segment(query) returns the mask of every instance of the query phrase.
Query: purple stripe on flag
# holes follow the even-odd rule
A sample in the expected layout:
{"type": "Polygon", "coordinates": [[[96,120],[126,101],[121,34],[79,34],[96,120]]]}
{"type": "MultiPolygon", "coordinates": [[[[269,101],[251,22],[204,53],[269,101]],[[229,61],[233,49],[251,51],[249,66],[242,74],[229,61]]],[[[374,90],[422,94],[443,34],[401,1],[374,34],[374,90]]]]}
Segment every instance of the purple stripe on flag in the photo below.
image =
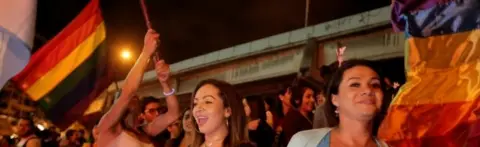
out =
{"type": "Polygon", "coordinates": [[[395,31],[404,31],[405,27],[405,21],[403,17],[403,14],[426,9],[433,7],[440,4],[444,4],[454,0],[394,0],[393,4],[392,5],[392,14],[391,18],[393,27],[395,31]]]}
{"type": "Polygon", "coordinates": [[[428,37],[438,35],[443,35],[457,33],[474,30],[475,29],[480,29],[480,4],[479,0],[464,0],[460,2],[458,1],[453,1],[443,5],[439,5],[425,10],[421,10],[417,12],[409,14],[405,14],[407,21],[407,30],[405,30],[409,35],[417,37],[428,37]]]}

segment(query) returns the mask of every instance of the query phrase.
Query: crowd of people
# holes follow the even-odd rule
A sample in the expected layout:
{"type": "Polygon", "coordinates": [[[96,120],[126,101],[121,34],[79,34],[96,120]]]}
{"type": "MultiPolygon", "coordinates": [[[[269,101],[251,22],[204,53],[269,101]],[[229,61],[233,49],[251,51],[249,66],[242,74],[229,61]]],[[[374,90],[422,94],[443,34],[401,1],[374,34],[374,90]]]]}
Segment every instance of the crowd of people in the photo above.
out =
{"type": "Polygon", "coordinates": [[[91,133],[82,129],[75,130],[71,129],[66,130],[63,136],[61,136],[57,129],[53,127],[43,130],[39,130],[35,124],[32,118],[28,117],[21,117],[16,123],[15,127],[17,136],[2,136],[0,139],[0,147],[13,147],[11,146],[20,147],[42,147],[40,146],[49,147],[93,147],[93,144],[95,136],[91,133]]]}
{"type": "MultiPolygon", "coordinates": [[[[351,60],[343,61],[326,79],[330,82],[324,83],[325,87],[317,87],[307,84],[286,85],[274,98],[266,98],[258,96],[244,96],[236,90],[234,86],[226,82],[213,79],[201,81],[194,90],[189,108],[181,111],[173,88],[169,85],[170,72],[169,65],[162,60],[154,59],[157,78],[162,88],[166,103],[166,107],[161,105],[160,100],[153,97],[141,98],[135,95],[143,77],[143,73],[159,42],[157,33],[150,29],[145,36],[144,47],[140,56],[126,78],[119,97],[110,109],[93,129],[90,139],[84,139],[84,132],[72,130],[66,132],[66,137],[59,141],[55,139],[59,146],[74,147],[88,144],[95,147],[239,147],[308,147],[317,146],[321,147],[336,146],[388,146],[383,142],[375,137],[379,126],[386,113],[386,109],[392,96],[391,87],[386,81],[380,70],[369,61],[365,60],[351,60]]],[[[15,146],[37,147],[43,143],[39,138],[22,128],[35,128],[32,121],[22,121],[18,123],[20,139],[15,146]]]]}

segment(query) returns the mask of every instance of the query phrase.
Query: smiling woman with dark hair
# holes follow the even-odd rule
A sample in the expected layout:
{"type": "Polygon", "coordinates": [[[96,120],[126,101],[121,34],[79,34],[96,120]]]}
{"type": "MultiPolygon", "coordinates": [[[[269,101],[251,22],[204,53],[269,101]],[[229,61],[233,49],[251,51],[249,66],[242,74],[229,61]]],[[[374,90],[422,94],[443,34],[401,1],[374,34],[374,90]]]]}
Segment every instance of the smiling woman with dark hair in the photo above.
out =
{"type": "Polygon", "coordinates": [[[182,114],[183,114],[179,119],[181,123],[179,124],[180,126],[178,127],[181,127],[179,136],[168,141],[167,142],[165,145],[165,147],[191,147],[192,141],[193,143],[193,138],[195,131],[193,127],[193,118],[191,115],[191,113],[190,108],[186,108],[183,112],[182,114]]]}
{"type": "Polygon", "coordinates": [[[364,60],[350,60],[342,63],[342,64],[333,75],[328,85],[326,96],[325,112],[329,125],[334,128],[324,128],[305,131],[295,134],[288,146],[291,147],[323,147],[354,146],[381,147],[388,146],[382,141],[376,139],[376,133],[381,122],[384,116],[383,113],[386,110],[382,110],[383,106],[389,104],[384,102],[385,84],[381,73],[370,61],[364,60]]]}
{"type": "Polygon", "coordinates": [[[249,140],[246,126],[247,120],[244,110],[241,104],[243,97],[239,95],[231,84],[219,80],[209,79],[199,83],[195,89],[193,95],[192,106],[191,104],[194,121],[194,125],[198,132],[195,132],[194,138],[193,147],[228,147],[249,146],[249,140]]]}
{"type": "Polygon", "coordinates": [[[291,88],[292,94],[291,99],[291,103],[293,108],[289,110],[284,119],[282,126],[284,135],[283,138],[283,144],[288,144],[292,136],[296,133],[301,131],[306,130],[312,129],[313,124],[312,123],[312,113],[315,101],[315,91],[311,87],[304,85],[299,85],[291,88]]]}

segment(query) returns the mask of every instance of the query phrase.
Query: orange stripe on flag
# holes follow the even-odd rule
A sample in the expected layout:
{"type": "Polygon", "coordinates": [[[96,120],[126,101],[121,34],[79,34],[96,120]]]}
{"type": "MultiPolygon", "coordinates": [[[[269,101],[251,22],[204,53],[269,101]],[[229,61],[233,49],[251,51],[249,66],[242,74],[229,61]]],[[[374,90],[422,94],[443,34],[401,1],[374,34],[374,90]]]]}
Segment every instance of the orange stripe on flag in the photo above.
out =
{"type": "Polygon", "coordinates": [[[438,104],[456,102],[472,101],[476,99],[480,96],[480,63],[478,59],[480,59],[480,44],[473,44],[479,41],[480,37],[480,30],[474,30],[465,32],[447,35],[436,36],[425,38],[410,37],[408,40],[408,49],[406,59],[408,63],[407,71],[407,83],[402,86],[397,97],[392,103],[392,105],[406,105],[429,104],[438,104]]]}
{"type": "Polygon", "coordinates": [[[407,40],[408,44],[406,48],[407,83],[403,85],[390,107],[388,113],[379,130],[379,137],[387,141],[391,146],[454,146],[471,145],[470,138],[478,137],[472,131],[477,129],[471,128],[474,124],[478,123],[480,119],[478,115],[480,111],[480,59],[480,30],[474,30],[459,33],[421,38],[411,37],[407,40]]]}

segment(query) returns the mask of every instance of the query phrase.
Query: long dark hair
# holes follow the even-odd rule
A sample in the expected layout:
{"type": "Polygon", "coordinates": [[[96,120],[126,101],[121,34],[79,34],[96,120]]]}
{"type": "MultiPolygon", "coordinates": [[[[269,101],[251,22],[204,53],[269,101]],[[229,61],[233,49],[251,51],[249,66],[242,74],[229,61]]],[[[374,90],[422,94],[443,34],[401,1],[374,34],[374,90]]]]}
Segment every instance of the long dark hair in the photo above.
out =
{"type": "MultiPolygon", "coordinates": [[[[228,126],[228,134],[223,142],[223,147],[235,147],[242,144],[242,143],[249,142],[248,131],[246,127],[247,119],[243,108],[242,101],[243,97],[237,93],[234,87],[230,84],[226,82],[218,80],[212,79],[208,79],[200,82],[197,86],[194,91],[192,97],[191,106],[192,110],[194,108],[193,103],[193,99],[195,95],[199,88],[203,87],[205,85],[212,85],[219,89],[220,92],[219,95],[223,101],[225,108],[230,108],[232,114],[227,120],[229,125],[228,126]]],[[[194,139],[192,146],[196,147],[200,146],[204,143],[205,139],[203,134],[199,132],[195,132],[194,139]]],[[[198,124],[194,120],[193,122],[194,126],[197,131],[198,129],[198,124]]],[[[193,116],[192,114],[192,119],[194,119],[193,116]]]]}
{"type": "Polygon", "coordinates": [[[260,119],[264,121],[266,121],[266,111],[264,103],[264,100],[259,96],[249,96],[245,98],[249,106],[251,111],[250,115],[250,119],[253,120],[260,119]]]}
{"type": "Polygon", "coordinates": [[[290,102],[294,108],[300,108],[301,105],[303,101],[303,97],[307,89],[311,89],[314,93],[313,94],[315,97],[315,89],[310,86],[306,85],[298,85],[291,88],[292,94],[292,98],[291,96],[290,102]]]}
{"type": "Polygon", "coordinates": [[[275,103],[276,103],[275,107],[273,111],[271,110],[274,114],[280,118],[282,118],[286,115],[283,112],[283,103],[280,99],[279,96],[281,95],[285,95],[285,93],[289,90],[291,90],[291,86],[289,85],[284,85],[282,88],[277,94],[275,98],[275,103]]]}
{"type": "Polygon", "coordinates": [[[180,146],[181,142],[185,136],[185,130],[183,130],[183,119],[185,115],[186,112],[191,110],[190,109],[188,106],[182,113],[182,114],[179,118],[181,121],[180,126],[181,130],[179,136],[166,143],[165,147],[176,147],[180,146]]]}
{"type": "Polygon", "coordinates": [[[379,68],[374,65],[371,61],[365,60],[355,59],[351,60],[344,61],[340,67],[336,70],[329,81],[327,90],[326,95],[326,100],[324,110],[325,108],[325,113],[328,123],[329,127],[334,127],[339,125],[339,119],[336,115],[335,111],[336,107],[332,102],[332,95],[338,94],[340,84],[343,79],[344,72],[347,70],[357,66],[364,66],[370,68],[378,74],[381,84],[381,90],[384,94],[382,105],[380,113],[376,115],[373,119],[373,125],[372,132],[375,137],[381,122],[385,116],[386,112],[386,108],[385,105],[389,105],[388,99],[385,98],[386,94],[386,84],[384,81],[384,76],[379,68]]]}

